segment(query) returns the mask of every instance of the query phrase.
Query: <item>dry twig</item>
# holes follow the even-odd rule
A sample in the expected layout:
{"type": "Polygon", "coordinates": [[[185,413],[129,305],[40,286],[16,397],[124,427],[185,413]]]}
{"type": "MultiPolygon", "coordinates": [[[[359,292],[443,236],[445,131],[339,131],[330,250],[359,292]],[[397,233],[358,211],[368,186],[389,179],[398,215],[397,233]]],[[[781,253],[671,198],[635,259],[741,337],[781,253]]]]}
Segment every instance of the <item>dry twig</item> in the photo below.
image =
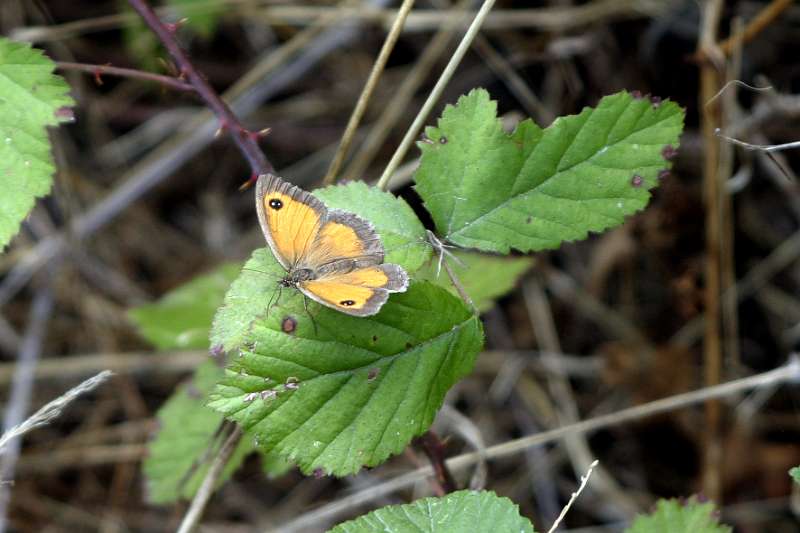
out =
{"type": "Polygon", "coordinates": [[[391,53],[403,28],[406,19],[414,4],[414,0],[404,0],[388,35],[375,62],[362,92],[348,122],[340,144],[325,176],[322,181],[323,185],[333,184],[350,146],[368,104],[391,53]]]}

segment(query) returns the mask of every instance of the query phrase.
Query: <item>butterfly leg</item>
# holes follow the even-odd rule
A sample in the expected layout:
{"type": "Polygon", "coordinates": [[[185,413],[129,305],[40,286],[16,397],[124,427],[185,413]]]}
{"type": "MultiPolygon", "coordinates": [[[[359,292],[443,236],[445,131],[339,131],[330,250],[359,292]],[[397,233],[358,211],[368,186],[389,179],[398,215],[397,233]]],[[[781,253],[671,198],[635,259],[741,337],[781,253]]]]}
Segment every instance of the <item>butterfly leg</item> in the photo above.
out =
{"type": "Polygon", "coordinates": [[[303,299],[303,301],[304,309],[310,320],[314,329],[315,335],[318,335],[318,332],[317,325],[312,313],[308,310],[308,298],[304,295],[302,295],[303,299]]]}
{"type": "Polygon", "coordinates": [[[278,284],[278,290],[273,292],[268,305],[266,316],[268,316],[273,306],[279,303],[282,292],[282,285],[278,284]],[[275,296],[277,291],[277,297],[275,296]]]}

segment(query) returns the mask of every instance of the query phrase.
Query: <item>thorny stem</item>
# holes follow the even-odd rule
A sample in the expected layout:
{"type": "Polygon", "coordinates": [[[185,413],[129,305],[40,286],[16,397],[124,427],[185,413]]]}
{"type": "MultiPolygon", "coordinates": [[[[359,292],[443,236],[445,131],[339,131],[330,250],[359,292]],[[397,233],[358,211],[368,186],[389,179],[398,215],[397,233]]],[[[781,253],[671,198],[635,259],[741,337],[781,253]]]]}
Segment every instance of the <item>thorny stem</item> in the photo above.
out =
{"type": "Polygon", "coordinates": [[[181,79],[171,76],[162,75],[134,69],[115,67],[108,65],[98,65],[69,62],[57,61],[56,68],[60,70],[73,70],[88,73],[93,75],[98,84],[102,84],[101,75],[107,75],[137,79],[155,82],[173,89],[186,92],[195,92],[195,87],[191,84],[181,79]]]}
{"type": "Polygon", "coordinates": [[[254,177],[274,170],[257,143],[258,134],[245,129],[229,106],[223,101],[203,76],[199,73],[177,41],[175,37],[176,26],[162,23],[148,3],[144,0],[129,0],[129,3],[156,35],[176,62],[182,75],[187,79],[199,96],[216,115],[220,123],[220,130],[228,130],[234,141],[249,163],[254,177]]]}

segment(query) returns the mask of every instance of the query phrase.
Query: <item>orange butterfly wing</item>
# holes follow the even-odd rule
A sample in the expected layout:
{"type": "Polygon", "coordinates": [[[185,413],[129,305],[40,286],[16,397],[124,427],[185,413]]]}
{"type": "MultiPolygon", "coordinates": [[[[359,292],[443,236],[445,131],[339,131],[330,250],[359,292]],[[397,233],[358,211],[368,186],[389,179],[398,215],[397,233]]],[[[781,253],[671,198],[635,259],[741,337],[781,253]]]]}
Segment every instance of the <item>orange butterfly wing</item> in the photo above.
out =
{"type": "Polygon", "coordinates": [[[376,232],[370,223],[354,214],[338,210],[329,210],[321,227],[313,243],[309,248],[306,255],[301,262],[300,266],[314,270],[318,270],[325,265],[346,260],[355,261],[357,266],[367,266],[381,264],[384,259],[384,249],[376,232]]]}
{"type": "Polygon", "coordinates": [[[324,305],[354,316],[368,316],[377,313],[388,298],[389,293],[406,291],[408,283],[407,273],[399,265],[383,264],[384,250],[377,233],[369,222],[352,213],[336,210],[329,210],[314,196],[272,174],[259,176],[256,187],[257,209],[260,223],[268,243],[276,258],[290,274],[301,269],[308,269],[314,273],[315,279],[296,283],[297,287],[307,296],[324,305]]]}
{"type": "Polygon", "coordinates": [[[339,273],[334,272],[314,280],[301,282],[299,286],[300,290],[315,301],[345,313],[357,316],[367,316],[376,314],[387,300],[390,293],[405,291],[408,285],[408,276],[401,266],[390,264],[381,264],[358,268],[352,271],[339,273]]]}
{"type": "Polygon", "coordinates": [[[257,209],[260,224],[270,247],[277,259],[285,269],[290,270],[298,265],[305,256],[317,237],[320,228],[327,214],[324,204],[307,192],[286,182],[277,176],[270,174],[259,176],[256,187],[257,209]]]}

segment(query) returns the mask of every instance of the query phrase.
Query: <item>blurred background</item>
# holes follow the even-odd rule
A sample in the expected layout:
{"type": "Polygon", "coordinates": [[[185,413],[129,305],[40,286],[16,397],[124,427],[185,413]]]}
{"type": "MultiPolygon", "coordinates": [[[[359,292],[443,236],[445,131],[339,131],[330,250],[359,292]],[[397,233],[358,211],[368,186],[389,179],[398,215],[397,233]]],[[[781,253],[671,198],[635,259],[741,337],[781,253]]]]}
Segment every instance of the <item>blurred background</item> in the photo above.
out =
{"type": "MultiPolygon", "coordinates": [[[[474,373],[453,388],[436,428],[451,455],[781,366],[800,343],[800,197],[797,149],[772,152],[737,147],[712,132],[762,146],[800,141],[800,5],[790,1],[599,0],[499,1],[430,118],[475,86],[488,89],[509,128],[527,116],[543,126],[623,88],[674,100],[686,109],[686,129],[671,172],[654,191],[650,206],[614,230],[536,256],[530,267],[484,316],[487,344],[474,373]],[[709,26],[701,12],[719,5],[717,46],[695,53],[709,26]],[[734,85],[705,105],[732,78],[769,91],[734,85]],[[710,301],[715,328],[703,323],[710,301]],[[709,222],[718,225],[717,238],[706,238],[709,222]]],[[[117,371],[112,383],[81,399],[53,424],[26,436],[6,511],[14,531],[166,531],[174,529],[186,507],[149,505],[140,469],[149,437],[158,429],[154,413],[208,353],[202,347],[160,352],[142,338],[127,313],[227,261],[239,261],[264,244],[249,191],[238,189],[251,176],[248,163],[226,135],[212,136],[218,125],[194,96],[150,81],[81,72],[65,66],[59,72],[67,78],[77,103],[74,123],[52,132],[58,169],[52,196],[40,201],[18,237],[0,259],[0,396],[7,403],[18,352],[32,338],[41,342],[30,402],[34,409],[104,367],[117,371]]],[[[600,458],[602,469],[564,522],[567,531],[619,531],[635,512],[649,511],[657,498],[702,495],[720,503],[722,520],[742,532],[798,532],[789,468],[800,464],[800,392],[797,387],[764,387],[752,395],[728,397],[714,407],[693,406],[489,463],[484,486],[512,499],[540,530],[553,522],[590,458],[600,458]]],[[[193,62],[218,92],[228,96],[247,129],[272,129],[259,143],[281,176],[308,189],[319,186],[395,14],[397,1],[173,0],[160,3],[165,20],[188,20],[177,32],[193,62]]],[[[406,23],[338,177],[375,181],[463,35],[463,7],[475,10],[481,2],[418,1],[406,23]]],[[[0,34],[42,47],[53,60],[175,73],[168,55],[124,1],[70,0],[0,1],[0,34]]],[[[207,531],[291,530],[291,520],[325,503],[425,463],[425,456],[413,449],[376,469],[345,480],[305,478],[293,470],[275,479],[266,478],[252,457],[213,499],[203,520],[207,531]]],[[[418,150],[412,149],[391,188],[419,208],[410,180],[418,150]]],[[[298,530],[315,532],[374,507],[357,506],[298,530]]],[[[423,483],[371,504],[401,503],[431,492],[423,483]]]]}

